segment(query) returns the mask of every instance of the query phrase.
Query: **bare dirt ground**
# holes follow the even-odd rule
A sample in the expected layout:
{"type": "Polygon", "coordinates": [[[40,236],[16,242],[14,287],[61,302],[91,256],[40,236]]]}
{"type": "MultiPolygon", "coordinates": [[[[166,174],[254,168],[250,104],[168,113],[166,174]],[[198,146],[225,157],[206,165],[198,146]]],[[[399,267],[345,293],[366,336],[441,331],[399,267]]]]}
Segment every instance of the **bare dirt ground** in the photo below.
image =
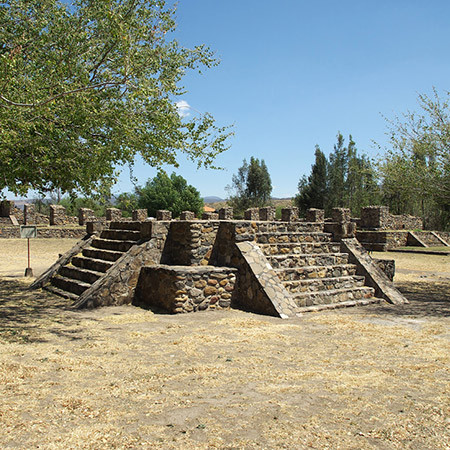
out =
{"type": "MultiPolygon", "coordinates": [[[[214,311],[174,316],[157,314],[131,306],[101,308],[93,311],[70,311],[64,300],[43,291],[27,291],[27,280],[19,277],[6,243],[0,241],[2,250],[0,290],[0,448],[91,449],[127,448],[226,449],[236,448],[395,449],[448,449],[450,445],[449,397],[450,277],[447,260],[431,255],[395,255],[399,272],[397,284],[411,302],[395,308],[387,304],[305,315],[299,318],[284,320],[237,311],[214,311]]],[[[61,240],[61,254],[68,245],[61,240]]],[[[35,253],[36,268],[41,261],[35,253]]]]}

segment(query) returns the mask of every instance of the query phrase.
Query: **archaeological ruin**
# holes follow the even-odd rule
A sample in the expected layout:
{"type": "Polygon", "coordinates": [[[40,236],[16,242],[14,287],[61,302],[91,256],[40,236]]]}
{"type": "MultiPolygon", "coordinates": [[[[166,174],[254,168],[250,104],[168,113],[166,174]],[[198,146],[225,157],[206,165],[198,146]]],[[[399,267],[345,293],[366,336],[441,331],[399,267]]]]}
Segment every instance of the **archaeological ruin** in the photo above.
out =
{"type": "Polygon", "coordinates": [[[156,219],[148,221],[146,211],[140,210],[133,214],[134,220],[88,221],[86,228],[88,232],[80,241],[32,284],[32,288],[43,288],[65,297],[74,308],[88,308],[110,305],[132,304],[173,313],[181,313],[233,307],[283,318],[293,317],[306,312],[349,306],[364,305],[385,301],[395,304],[407,303],[406,299],[392,284],[393,270],[392,262],[373,260],[355,238],[356,224],[346,209],[336,207],[330,219],[325,219],[323,211],[315,209],[309,210],[306,219],[299,219],[297,208],[285,208],[282,212],[282,220],[276,220],[274,208],[250,209],[243,220],[233,220],[231,208],[225,208],[217,213],[208,213],[198,220],[188,211],[183,212],[180,219],[174,221],[168,211],[159,211],[156,219]]]}

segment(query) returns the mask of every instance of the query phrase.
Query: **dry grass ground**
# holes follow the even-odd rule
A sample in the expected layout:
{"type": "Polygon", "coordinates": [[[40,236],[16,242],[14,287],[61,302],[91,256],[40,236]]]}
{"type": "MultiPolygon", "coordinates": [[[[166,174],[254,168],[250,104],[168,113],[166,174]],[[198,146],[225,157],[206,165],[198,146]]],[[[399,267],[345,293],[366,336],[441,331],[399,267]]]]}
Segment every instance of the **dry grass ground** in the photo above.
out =
{"type": "MultiPolygon", "coordinates": [[[[305,315],[300,318],[284,320],[236,311],[208,312],[176,316],[160,315],[130,306],[103,308],[91,311],[71,311],[65,308],[65,301],[43,291],[28,291],[25,279],[5,277],[0,282],[0,418],[0,448],[91,449],[128,448],[208,448],[425,449],[448,449],[450,445],[449,426],[449,352],[450,278],[399,279],[399,285],[411,301],[409,305],[398,307],[384,305],[305,315]]],[[[396,262],[401,269],[435,273],[447,261],[427,263],[424,259],[415,270],[413,260],[396,262]]],[[[10,256],[3,252],[2,273],[10,256]]]]}

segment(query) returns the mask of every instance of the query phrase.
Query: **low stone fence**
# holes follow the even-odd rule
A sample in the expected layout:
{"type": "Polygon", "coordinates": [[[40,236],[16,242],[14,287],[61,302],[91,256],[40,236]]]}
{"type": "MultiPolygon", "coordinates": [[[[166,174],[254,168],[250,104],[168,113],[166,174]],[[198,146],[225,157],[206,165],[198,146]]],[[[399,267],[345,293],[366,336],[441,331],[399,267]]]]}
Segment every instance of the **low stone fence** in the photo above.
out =
{"type": "MultiPolygon", "coordinates": [[[[80,239],[86,235],[86,227],[57,227],[53,226],[51,227],[37,227],[37,238],[69,238],[80,239]]],[[[20,238],[20,226],[12,226],[10,227],[0,227],[0,238],[12,239],[13,238],[20,238]]]]}
{"type": "Polygon", "coordinates": [[[133,303],[140,306],[161,308],[171,313],[183,313],[211,309],[228,309],[231,305],[236,279],[237,269],[226,267],[198,266],[191,267],[179,266],[157,265],[142,267],[136,288],[133,303]]]}

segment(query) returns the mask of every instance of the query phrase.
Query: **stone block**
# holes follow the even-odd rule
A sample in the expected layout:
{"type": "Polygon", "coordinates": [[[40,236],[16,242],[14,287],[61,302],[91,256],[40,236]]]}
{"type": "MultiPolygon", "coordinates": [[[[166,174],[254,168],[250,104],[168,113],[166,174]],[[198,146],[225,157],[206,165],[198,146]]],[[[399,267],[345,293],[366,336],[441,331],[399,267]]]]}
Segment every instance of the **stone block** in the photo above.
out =
{"type": "Polygon", "coordinates": [[[190,221],[195,219],[195,213],[191,211],[182,211],[180,215],[180,220],[185,220],[190,221]]]}
{"type": "Polygon", "coordinates": [[[36,222],[36,216],[35,205],[33,204],[25,204],[24,207],[24,224],[26,225],[31,224],[35,224],[36,222]]]}
{"type": "Polygon", "coordinates": [[[222,220],[233,220],[233,208],[229,207],[225,207],[227,208],[221,208],[219,211],[219,219],[222,220]]]}
{"type": "Polygon", "coordinates": [[[78,218],[78,222],[80,226],[86,225],[87,221],[91,220],[95,218],[95,215],[93,210],[88,208],[79,208],[78,218]]]}
{"type": "Polygon", "coordinates": [[[101,221],[95,221],[91,220],[86,222],[86,233],[90,235],[95,234],[100,234],[102,230],[103,230],[105,226],[103,222],[101,221]]]}
{"type": "Polygon", "coordinates": [[[66,211],[64,207],[60,205],[50,205],[50,225],[62,225],[66,223],[66,211]]]}
{"type": "Polygon", "coordinates": [[[122,217],[122,212],[120,209],[116,208],[107,208],[106,211],[106,220],[109,221],[119,221],[122,217]]]}
{"type": "Polygon", "coordinates": [[[148,215],[147,209],[138,209],[132,211],[132,220],[135,221],[144,221],[147,219],[148,215]]]}
{"type": "Polygon", "coordinates": [[[202,220],[217,220],[219,219],[219,215],[218,213],[210,212],[204,212],[202,215],[202,220]]]}
{"type": "Polygon", "coordinates": [[[306,211],[306,221],[309,222],[320,222],[318,223],[324,222],[325,218],[325,213],[323,209],[322,209],[311,208],[306,211]]]}
{"type": "Polygon", "coordinates": [[[264,208],[259,208],[259,220],[264,221],[275,221],[276,212],[276,208],[274,207],[262,207],[264,208]]]}
{"type": "Polygon", "coordinates": [[[9,200],[2,200],[0,203],[0,217],[9,217],[9,216],[14,214],[14,202],[9,200]]]}
{"type": "Polygon", "coordinates": [[[156,213],[156,219],[162,221],[170,221],[172,218],[172,212],[168,210],[157,210],[156,213]]]}
{"type": "Polygon", "coordinates": [[[257,208],[250,208],[245,211],[244,216],[245,220],[251,220],[255,221],[259,220],[259,209],[257,208]]]}
{"type": "Polygon", "coordinates": [[[281,220],[286,222],[297,221],[299,217],[299,212],[297,207],[292,207],[290,208],[282,208],[281,211],[281,220]]]}
{"type": "Polygon", "coordinates": [[[333,208],[332,211],[332,217],[333,221],[341,224],[350,222],[351,220],[351,216],[350,209],[346,208],[333,208]]]}

